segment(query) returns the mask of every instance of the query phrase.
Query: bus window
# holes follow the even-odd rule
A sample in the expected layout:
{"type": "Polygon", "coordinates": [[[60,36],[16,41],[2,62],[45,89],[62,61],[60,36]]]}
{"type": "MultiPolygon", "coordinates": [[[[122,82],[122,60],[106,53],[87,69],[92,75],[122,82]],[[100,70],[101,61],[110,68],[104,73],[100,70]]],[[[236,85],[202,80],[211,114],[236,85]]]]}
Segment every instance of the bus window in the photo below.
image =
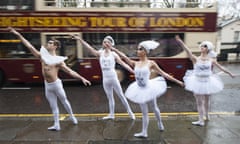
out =
{"type": "MultiPolygon", "coordinates": [[[[149,54],[150,57],[168,57],[175,56],[184,51],[183,50],[182,48],[178,46],[175,40],[175,35],[181,35],[179,36],[184,37],[184,33],[134,33],[83,33],[83,39],[85,40],[95,48],[97,49],[97,50],[102,48],[102,40],[103,40],[105,36],[110,35],[114,38],[116,45],[116,47],[126,54],[131,57],[136,57],[136,49],[139,42],[146,40],[154,40],[160,43],[159,47],[154,50],[152,50],[149,54]]],[[[84,57],[91,57],[91,54],[85,49],[83,49],[83,53],[84,57]]]]}
{"type": "Polygon", "coordinates": [[[57,55],[66,56],[69,58],[66,61],[67,65],[71,67],[75,65],[77,61],[77,57],[79,57],[81,56],[81,52],[79,49],[80,53],[80,54],[78,53],[77,48],[78,46],[77,41],[71,38],[70,33],[65,34],[51,33],[46,33],[42,34],[42,43],[44,44],[48,43],[46,42],[53,39],[59,40],[61,44],[61,47],[57,49],[57,55]]]}
{"type": "Polygon", "coordinates": [[[17,11],[15,10],[22,11],[27,11],[32,10],[34,9],[35,1],[31,0],[1,0],[0,3],[0,11],[2,10],[13,11],[17,11]]]}
{"type": "MultiPolygon", "coordinates": [[[[30,52],[21,42],[18,38],[11,34],[7,33],[0,35],[0,58],[32,58],[33,56],[30,52]]],[[[33,46],[37,48],[40,48],[40,40],[39,33],[25,33],[23,34],[26,39],[30,41],[33,46]]]]}

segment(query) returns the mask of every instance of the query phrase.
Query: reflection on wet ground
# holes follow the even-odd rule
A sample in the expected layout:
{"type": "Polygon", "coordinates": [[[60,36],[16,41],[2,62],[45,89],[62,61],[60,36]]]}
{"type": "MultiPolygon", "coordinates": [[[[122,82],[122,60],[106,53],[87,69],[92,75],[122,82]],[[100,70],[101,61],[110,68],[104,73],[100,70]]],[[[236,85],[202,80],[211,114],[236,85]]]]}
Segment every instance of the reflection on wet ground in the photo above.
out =
{"type": "MultiPolygon", "coordinates": [[[[11,89],[5,87],[1,91],[0,89],[1,94],[0,101],[0,113],[22,113],[20,114],[29,113],[51,113],[48,103],[44,95],[44,89],[42,85],[30,87],[16,85],[14,90],[13,86],[11,89]]],[[[104,113],[108,112],[108,101],[106,97],[101,84],[95,85],[88,87],[76,84],[72,85],[65,85],[65,89],[66,93],[75,113],[104,113]]],[[[158,103],[160,108],[162,112],[168,112],[191,111],[195,111],[192,94],[186,91],[182,88],[174,84],[169,84],[168,91],[162,96],[158,99],[158,103]]],[[[119,98],[115,95],[116,107],[116,112],[122,113],[126,111],[119,98]]],[[[140,112],[138,105],[133,103],[129,101],[132,108],[135,112],[140,112]]],[[[123,85],[123,89],[126,89],[127,84],[123,85]]],[[[63,108],[59,102],[60,109],[64,109],[63,108]]]]}

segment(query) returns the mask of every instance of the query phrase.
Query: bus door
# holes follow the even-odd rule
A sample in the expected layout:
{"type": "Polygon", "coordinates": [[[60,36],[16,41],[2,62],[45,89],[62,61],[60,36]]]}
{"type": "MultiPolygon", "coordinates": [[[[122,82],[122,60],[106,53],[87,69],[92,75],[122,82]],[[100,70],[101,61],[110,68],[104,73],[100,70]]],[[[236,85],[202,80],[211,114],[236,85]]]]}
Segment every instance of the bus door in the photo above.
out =
{"type": "MultiPolygon", "coordinates": [[[[83,56],[82,55],[81,50],[78,50],[79,46],[79,42],[71,38],[71,36],[72,34],[76,34],[78,33],[42,33],[41,35],[41,39],[43,44],[47,44],[47,41],[54,39],[55,39],[59,40],[61,44],[60,48],[57,49],[57,55],[63,56],[67,56],[68,58],[65,62],[69,68],[70,67],[73,70],[77,72],[79,71],[79,69],[78,58],[83,56]]],[[[67,74],[60,70],[59,75],[60,78],[64,81],[74,81],[77,79],[75,79],[68,74],[67,74]]]]}

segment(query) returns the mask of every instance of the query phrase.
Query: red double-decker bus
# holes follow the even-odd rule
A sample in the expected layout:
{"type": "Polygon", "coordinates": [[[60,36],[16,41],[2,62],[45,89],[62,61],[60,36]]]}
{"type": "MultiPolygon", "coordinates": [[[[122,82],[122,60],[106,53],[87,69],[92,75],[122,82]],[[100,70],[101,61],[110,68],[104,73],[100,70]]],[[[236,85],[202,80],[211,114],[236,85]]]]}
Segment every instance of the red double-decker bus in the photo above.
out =
{"type": "MultiPolygon", "coordinates": [[[[54,0],[27,0],[22,3],[0,6],[1,13],[0,18],[0,84],[7,82],[23,82],[27,83],[42,82],[41,68],[39,60],[33,57],[33,56],[16,37],[7,31],[7,27],[11,26],[15,28],[25,36],[36,48],[40,48],[41,44],[45,44],[49,39],[55,38],[61,41],[62,46],[58,51],[59,55],[68,56],[67,65],[88,79],[93,82],[101,82],[101,72],[97,58],[92,56],[79,42],[71,39],[70,34],[79,34],[90,44],[97,49],[101,49],[102,40],[106,35],[110,35],[116,40],[116,47],[132,58],[136,58],[136,48],[138,43],[144,40],[155,40],[160,42],[160,46],[156,49],[150,52],[149,57],[157,62],[162,69],[172,75],[177,79],[182,80],[186,70],[193,67],[182,48],[175,41],[175,35],[180,35],[193,52],[199,53],[198,44],[205,39],[217,44],[218,38],[216,30],[217,16],[216,7],[208,8],[164,8],[152,7],[152,3],[148,1],[132,2],[120,2],[116,1],[112,2],[87,0],[79,4],[75,1],[64,0],[59,2],[54,0]]],[[[128,80],[132,80],[134,76],[125,71],[123,68],[117,65],[116,69],[121,81],[128,80]]],[[[60,77],[65,81],[76,81],[66,74],[60,72],[60,77]]]]}

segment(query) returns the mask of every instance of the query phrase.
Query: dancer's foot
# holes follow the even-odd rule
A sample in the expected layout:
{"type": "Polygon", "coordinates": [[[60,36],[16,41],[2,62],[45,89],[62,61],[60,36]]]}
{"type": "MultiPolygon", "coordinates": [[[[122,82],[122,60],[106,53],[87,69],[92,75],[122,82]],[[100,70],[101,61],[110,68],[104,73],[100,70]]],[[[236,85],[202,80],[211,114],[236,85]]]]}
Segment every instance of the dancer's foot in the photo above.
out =
{"type": "Polygon", "coordinates": [[[134,136],[140,138],[147,138],[149,136],[145,133],[141,132],[142,133],[135,133],[134,136]]]}
{"type": "Polygon", "coordinates": [[[131,112],[130,114],[129,112],[129,115],[133,121],[134,120],[136,119],[135,114],[131,112]]]}
{"type": "Polygon", "coordinates": [[[55,125],[47,128],[49,129],[47,130],[52,131],[59,131],[60,130],[60,126],[59,125],[55,125]]]}
{"type": "Polygon", "coordinates": [[[70,117],[70,120],[72,120],[73,124],[77,125],[78,123],[78,121],[76,117],[74,116],[70,117]]]}
{"type": "Polygon", "coordinates": [[[158,127],[160,131],[164,131],[164,127],[162,122],[158,122],[158,127]]]}
{"type": "Polygon", "coordinates": [[[211,116],[207,115],[205,116],[204,117],[205,122],[206,121],[210,121],[210,117],[211,116]]]}
{"type": "Polygon", "coordinates": [[[194,121],[196,122],[192,122],[192,125],[200,126],[204,126],[204,124],[205,126],[204,121],[194,121]]]}
{"type": "Polygon", "coordinates": [[[102,118],[104,120],[114,120],[115,116],[114,118],[114,115],[109,115],[102,118]]]}

